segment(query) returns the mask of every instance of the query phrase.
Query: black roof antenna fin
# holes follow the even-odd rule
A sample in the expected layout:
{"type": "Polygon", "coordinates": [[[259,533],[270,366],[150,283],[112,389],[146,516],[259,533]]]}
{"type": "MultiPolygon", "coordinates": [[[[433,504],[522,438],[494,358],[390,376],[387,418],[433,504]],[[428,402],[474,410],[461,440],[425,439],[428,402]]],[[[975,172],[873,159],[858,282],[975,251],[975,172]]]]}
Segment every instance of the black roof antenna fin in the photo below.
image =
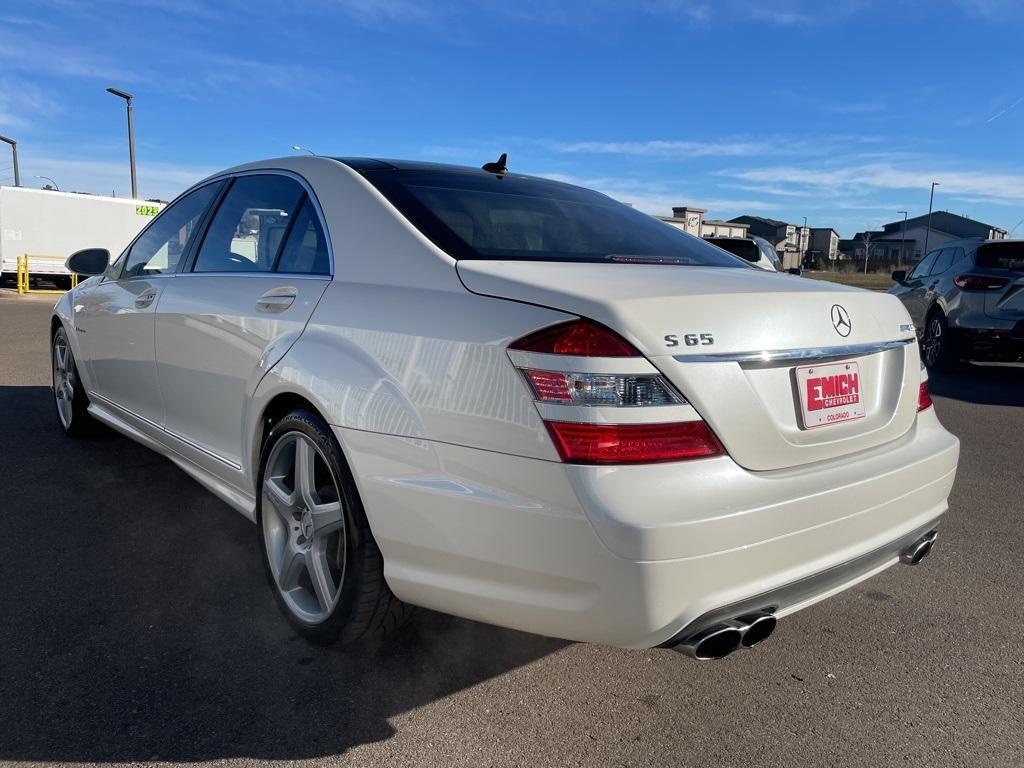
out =
{"type": "Polygon", "coordinates": [[[507,161],[507,153],[502,153],[496,162],[491,162],[485,163],[482,167],[483,170],[490,173],[494,173],[500,175],[508,174],[507,161]]]}

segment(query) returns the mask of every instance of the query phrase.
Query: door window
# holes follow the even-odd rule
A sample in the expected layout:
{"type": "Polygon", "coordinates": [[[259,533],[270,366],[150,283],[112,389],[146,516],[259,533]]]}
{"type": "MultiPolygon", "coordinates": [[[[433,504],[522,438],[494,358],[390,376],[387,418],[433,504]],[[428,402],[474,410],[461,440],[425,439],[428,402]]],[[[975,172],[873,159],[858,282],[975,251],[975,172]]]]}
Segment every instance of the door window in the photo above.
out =
{"type": "Polygon", "coordinates": [[[307,197],[295,219],[277,265],[277,272],[325,275],[330,273],[329,254],[325,236],[313,204],[307,197]]]}
{"type": "Polygon", "coordinates": [[[244,176],[235,180],[218,209],[204,238],[194,268],[194,272],[272,272],[280,248],[293,217],[297,215],[299,207],[305,195],[304,189],[297,181],[282,175],[269,174],[244,176]]]}
{"type": "Polygon", "coordinates": [[[212,183],[193,191],[161,212],[132,246],[127,256],[123,278],[174,273],[194,230],[221,187],[221,183],[212,183]]]}
{"type": "Polygon", "coordinates": [[[915,268],[908,279],[915,279],[923,277],[927,275],[941,252],[941,250],[935,250],[937,251],[930,252],[915,268]]]}
{"type": "Polygon", "coordinates": [[[940,253],[928,275],[938,275],[944,272],[951,266],[955,253],[957,249],[953,248],[945,248],[940,253]]]}

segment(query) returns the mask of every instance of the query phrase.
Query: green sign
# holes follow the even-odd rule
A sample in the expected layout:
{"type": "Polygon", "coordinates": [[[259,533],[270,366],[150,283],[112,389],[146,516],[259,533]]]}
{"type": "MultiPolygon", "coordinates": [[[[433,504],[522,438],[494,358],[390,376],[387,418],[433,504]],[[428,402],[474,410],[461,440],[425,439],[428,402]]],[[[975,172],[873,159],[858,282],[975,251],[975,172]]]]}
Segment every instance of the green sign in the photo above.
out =
{"type": "Polygon", "coordinates": [[[136,205],[136,212],[138,215],[149,216],[156,216],[160,212],[160,208],[158,206],[150,205],[136,205]]]}

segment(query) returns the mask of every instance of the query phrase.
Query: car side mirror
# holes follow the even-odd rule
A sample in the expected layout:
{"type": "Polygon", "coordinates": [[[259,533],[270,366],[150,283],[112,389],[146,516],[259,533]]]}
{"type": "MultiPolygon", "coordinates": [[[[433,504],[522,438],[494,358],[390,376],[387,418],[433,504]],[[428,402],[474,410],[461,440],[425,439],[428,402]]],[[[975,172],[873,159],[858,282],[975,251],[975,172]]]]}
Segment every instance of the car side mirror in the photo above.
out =
{"type": "Polygon", "coordinates": [[[798,276],[802,274],[802,269],[798,267],[794,267],[786,270],[788,274],[798,276]]]}
{"type": "Polygon", "coordinates": [[[891,277],[894,282],[902,284],[906,281],[907,274],[906,270],[896,270],[892,272],[891,277]]]}
{"type": "Polygon", "coordinates": [[[74,252],[67,260],[65,266],[71,273],[90,276],[102,274],[106,271],[110,260],[110,253],[107,249],[99,248],[90,248],[74,252]]]}

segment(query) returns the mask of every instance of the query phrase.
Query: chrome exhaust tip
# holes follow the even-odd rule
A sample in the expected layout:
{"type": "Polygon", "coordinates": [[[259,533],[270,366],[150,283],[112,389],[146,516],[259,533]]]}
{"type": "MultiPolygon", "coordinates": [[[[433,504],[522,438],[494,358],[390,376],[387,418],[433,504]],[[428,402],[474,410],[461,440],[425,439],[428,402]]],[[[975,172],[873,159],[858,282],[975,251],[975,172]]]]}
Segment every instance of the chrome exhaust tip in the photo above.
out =
{"type": "Polygon", "coordinates": [[[777,626],[777,619],[773,614],[762,611],[739,616],[734,621],[744,627],[740,641],[743,648],[752,648],[769,638],[777,626]]]}
{"type": "Polygon", "coordinates": [[[937,530],[932,530],[923,536],[901,552],[900,557],[900,562],[909,565],[915,565],[919,563],[931,553],[937,538],[937,530]]]}
{"type": "Polygon", "coordinates": [[[737,649],[740,645],[742,633],[737,627],[730,624],[723,623],[714,625],[680,642],[674,649],[696,660],[714,660],[723,658],[737,649]]]}

